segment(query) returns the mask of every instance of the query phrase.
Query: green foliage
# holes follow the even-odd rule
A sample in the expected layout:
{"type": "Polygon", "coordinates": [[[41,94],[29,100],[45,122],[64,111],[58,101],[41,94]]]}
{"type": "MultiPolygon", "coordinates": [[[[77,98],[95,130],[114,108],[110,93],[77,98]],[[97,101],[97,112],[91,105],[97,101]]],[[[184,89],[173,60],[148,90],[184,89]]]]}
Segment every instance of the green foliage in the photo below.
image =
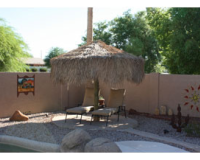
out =
{"type": "Polygon", "coordinates": [[[31,72],[31,69],[30,68],[26,68],[26,72],[31,72]]]}
{"type": "Polygon", "coordinates": [[[192,123],[187,125],[185,129],[184,127],[184,130],[187,134],[187,136],[191,136],[200,137],[200,124],[196,122],[194,122],[192,123]]]}
{"type": "Polygon", "coordinates": [[[31,68],[32,73],[33,72],[37,72],[39,70],[36,68],[31,68]]]}
{"type": "Polygon", "coordinates": [[[111,27],[110,31],[111,31],[113,37],[112,38],[113,45],[118,48],[121,49],[125,50],[125,46],[127,45],[129,40],[132,38],[133,38],[134,32],[134,30],[138,30],[138,29],[135,23],[134,24],[135,19],[134,19],[133,15],[130,14],[130,9],[123,14],[123,16],[115,18],[110,22],[111,27]]]}
{"type": "Polygon", "coordinates": [[[15,33],[11,27],[6,25],[5,21],[2,19],[0,19],[0,71],[3,72],[21,72],[26,71],[26,66],[24,62],[23,63],[23,58],[27,57],[31,57],[30,56],[27,51],[28,49],[27,45],[24,42],[20,36],[16,33],[15,33]]]}
{"type": "Polygon", "coordinates": [[[124,50],[128,52],[138,56],[142,56],[145,60],[145,71],[146,73],[155,72],[155,67],[161,59],[161,57],[158,51],[159,46],[158,48],[157,40],[153,37],[154,33],[150,28],[147,22],[145,12],[139,12],[134,16],[136,17],[132,20],[133,28],[131,32],[131,30],[126,33],[130,32],[131,34],[130,38],[127,38],[128,42],[123,48],[124,48],[124,50]]]}
{"type": "Polygon", "coordinates": [[[171,25],[171,21],[169,21],[170,17],[170,14],[168,10],[159,8],[147,8],[146,11],[147,11],[147,15],[146,17],[150,26],[153,31],[154,29],[154,35],[158,41],[161,48],[161,50],[165,48],[167,48],[169,43],[172,30],[171,25]]]}
{"type": "MultiPolygon", "coordinates": [[[[93,40],[99,40],[103,41],[107,44],[109,44],[107,45],[111,44],[111,38],[112,36],[108,29],[109,25],[106,21],[102,22],[96,23],[94,25],[95,27],[93,29],[93,40]]],[[[85,36],[84,36],[82,38],[83,43],[82,43],[77,46],[80,46],[85,45],[87,41],[87,37],[85,36]]]]}
{"type": "Polygon", "coordinates": [[[95,24],[95,26],[98,28],[94,28],[94,40],[101,40],[105,42],[105,43],[109,45],[110,43],[111,45],[111,36],[112,36],[110,32],[108,30],[108,26],[109,28],[108,22],[107,24],[105,20],[104,22],[100,22],[95,24]]]}
{"type": "Polygon", "coordinates": [[[62,48],[56,47],[55,48],[51,48],[51,50],[50,50],[48,55],[45,57],[44,62],[45,60],[45,64],[47,67],[51,67],[50,63],[50,59],[55,57],[59,55],[64,53],[65,52],[62,48]]]}
{"type": "Polygon", "coordinates": [[[47,68],[40,68],[40,70],[39,68],[40,72],[47,72],[47,68]]]}
{"type": "Polygon", "coordinates": [[[180,74],[199,74],[200,72],[200,28],[199,29],[200,23],[199,18],[200,12],[200,8],[173,8],[167,9],[151,8],[147,8],[147,15],[150,25],[155,32],[155,35],[158,41],[160,46],[160,50],[165,58],[165,60],[163,63],[171,73],[180,74]]]}
{"type": "Polygon", "coordinates": [[[155,66],[154,65],[155,72],[158,73],[167,73],[167,71],[165,67],[166,66],[164,66],[159,63],[155,66]]]}

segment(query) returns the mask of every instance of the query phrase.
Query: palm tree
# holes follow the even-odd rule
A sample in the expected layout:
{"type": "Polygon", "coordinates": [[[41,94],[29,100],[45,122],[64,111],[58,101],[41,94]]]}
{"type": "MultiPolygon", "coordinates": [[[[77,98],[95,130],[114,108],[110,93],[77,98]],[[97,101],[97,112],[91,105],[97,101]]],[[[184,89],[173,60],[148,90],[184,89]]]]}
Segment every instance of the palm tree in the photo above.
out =
{"type": "Polygon", "coordinates": [[[89,7],[88,10],[88,16],[87,31],[87,44],[93,41],[93,8],[89,7]]]}
{"type": "MultiPolygon", "coordinates": [[[[93,8],[89,7],[88,10],[88,16],[87,31],[87,44],[91,43],[93,40],[93,8]]],[[[98,79],[95,79],[94,82],[94,96],[95,94],[94,98],[95,96],[94,101],[94,108],[97,109],[98,109],[99,93],[99,83],[98,79]]]]}

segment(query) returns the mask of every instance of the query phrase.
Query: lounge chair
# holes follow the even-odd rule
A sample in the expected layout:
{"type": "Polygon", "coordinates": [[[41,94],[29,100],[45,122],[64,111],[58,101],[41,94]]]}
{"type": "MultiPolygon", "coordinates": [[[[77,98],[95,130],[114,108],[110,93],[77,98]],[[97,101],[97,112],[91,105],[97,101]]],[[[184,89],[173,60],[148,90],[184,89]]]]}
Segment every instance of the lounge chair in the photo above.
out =
{"type": "Polygon", "coordinates": [[[104,108],[99,109],[92,112],[91,118],[91,122],[90,123],[91,125],[94,116],[105,117],[107,118],[106,125],[107,127],[108,119],[109,117],[114,114],[118,114],[118,119],[117,119],[119,122],[119,115],[121,111],[124,111],[125,118],[126,116],[125,105],[123,103],[126,90],[124,89],[111,89],[110,92],[108,103],[106,107],[104,108]]]}
{"type": "Polygon", "coordinates": [[[75,115],[74,114],[78,116],[79,115],[81,115],[80,122],[81,125],[82,115],[85,114],[86,114],[91,111],[94,110],[94,89],[92,88],[86,88],[85,91],[84,100],[82,105],[77,107],[67,109],[66,112],[65,123],[67,119],[67,115],[71,114],[75,115]]]}

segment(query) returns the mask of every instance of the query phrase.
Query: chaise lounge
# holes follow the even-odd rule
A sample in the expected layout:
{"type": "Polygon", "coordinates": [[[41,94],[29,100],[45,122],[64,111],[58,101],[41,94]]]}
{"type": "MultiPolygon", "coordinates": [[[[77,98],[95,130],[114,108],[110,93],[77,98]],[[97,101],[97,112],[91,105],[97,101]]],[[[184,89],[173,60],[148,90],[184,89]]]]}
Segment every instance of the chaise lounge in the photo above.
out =
{"type": "Polygon", "coordinates": [[[80,122],[81,125],[82,115],[85,114],[86,114],[93,110],[94,110],[94,89],[92,88],[86,88],[85,91],[84,100],[82,105],[77,107],[67,109],[66,112],[65,122],[66,124],[67,116],[68,115],[70,114],[75,115],[81,115],[80,122]]]}
{"type": "Polygon", "coordinates": [[[125,105],[123,103],[126,90],[124,89],[111,89],[110,92],[109,98],[108,102],[107,107],[96,110],[91,113],[92,114],[91,116],[91,120],[90,124],[91,124],[94,116],[96,116],[101,117],[99,118],[105,117],[107,118],[106,125],[106,127],[108,123],[108,119],[111,115],[115,114],[118,114],[118,119],[117,119],[119,122],[119,115],[121,111],[124,111],[125,118],[126,116],[125,105]]]}

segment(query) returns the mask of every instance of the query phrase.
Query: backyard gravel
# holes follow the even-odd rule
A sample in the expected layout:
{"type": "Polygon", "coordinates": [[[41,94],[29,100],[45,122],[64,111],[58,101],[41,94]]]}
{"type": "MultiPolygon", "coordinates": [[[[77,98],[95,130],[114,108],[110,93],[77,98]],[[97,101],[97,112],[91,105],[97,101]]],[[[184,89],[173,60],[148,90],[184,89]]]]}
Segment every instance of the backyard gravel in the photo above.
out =
{"type": "MultiPolygon", "coordinates": [[[[10,122],[8,118],[0,118],[0,135],[7,135],[26,138],[29,139],[44,142],[55,143],[60,144],[64,136],[72,130],[65,128],[61,128],[51,123],[51,119],[53,115],[58,115],[61,113],[40,113],[28,115],[29,120],[25,122],[10,122]]],[[[184,131],[179,133],[169,125],[170,121],[151,118],[140,115],[134,115],[129,118],[133,118],[138,121],[139,126],[135,129],[156,134],[160,136],[173,138],[177,140],[186,142],[194,144],[200,145],[200,138],[188,137],[184,131]],[[170,133],[164,134],[163,130],[168,130],[170,133]]],[[[149,138],[145,138],[137,135],[122,131],[104,130],[86,130],[92,138],[102,137],[107,138],[113,141],[120,141],[135,140],[152,141],[156,141],[149,138]]],[[[186,149],[180,146],[175,146],[184,149],[186,149]]]]}

